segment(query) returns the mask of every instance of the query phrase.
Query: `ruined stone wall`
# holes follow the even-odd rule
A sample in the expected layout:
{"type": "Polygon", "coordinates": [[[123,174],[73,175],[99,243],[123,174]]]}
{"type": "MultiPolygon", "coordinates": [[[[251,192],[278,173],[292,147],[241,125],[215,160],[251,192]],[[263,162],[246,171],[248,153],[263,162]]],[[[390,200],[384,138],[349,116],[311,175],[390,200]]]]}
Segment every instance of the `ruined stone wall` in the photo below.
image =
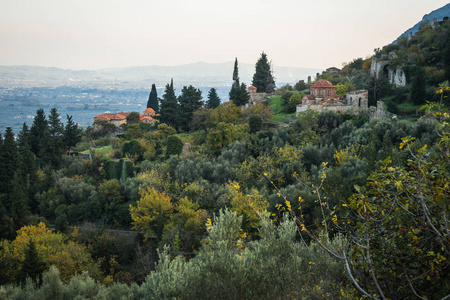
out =
{"type": "Polygon", "coordinates": [[[297,113],[308,110],[309,109],[315,110],[320,112],[325,110],[342,113],[353,111],[356,111],[355,107],[354,107],[350,105],[328,105],[314,104],[311,104],[307,105],[297,106],[296,114],[297,113]]]}
{"type": "Polygon", "coordinates": [[[248,93],[250,94],[250,98],[249,102],[252,104],[260,103],[266,101],[268,99],[268,95],[265,93],[248,93]]]}
{"type": "Polygon", "coordinates": [[[366,90],[355,90],[357,91],[352,91],[347,93],[346,98],[346,104],[349,105],[353,106],[354,108],[358,109],[359,107],[368,108],[368,91],[366,90]]]}
{"type": "Polygon", "coordinates": [[[395,85],[398,86],[406,86],[406,76],[403,70],[399,68],[393,68],[389,65],[389,61],[387,60],[377,60],[376,58],[372,58],[372,61],[370,73],[372,77],[378,78],[379,75],[382,74],[387,77],[390,83],[395,85]]]}

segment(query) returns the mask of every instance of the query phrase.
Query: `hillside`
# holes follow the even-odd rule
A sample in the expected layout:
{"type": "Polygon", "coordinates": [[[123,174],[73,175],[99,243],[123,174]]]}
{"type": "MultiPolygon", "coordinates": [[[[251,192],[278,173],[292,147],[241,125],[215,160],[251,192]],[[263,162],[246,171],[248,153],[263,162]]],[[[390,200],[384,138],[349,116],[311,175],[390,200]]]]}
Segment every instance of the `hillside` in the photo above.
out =
{"type": "Polygon", "coordinates": [[[403,34],[400,35],[394,43],[396,43],[398,39],[404,36],[408,36],[410,31],[414,36],[418,30],[419,32],[420,25],[428,21],[431,23],[433,20],[433,18],[437,18],[437,21],[442,21],[444,17],[446,17],[450,16],[450,3],[446,5],[429,13],[424,15],[421,21],[420,21],[410,28],[406,30],[403,34]]]}

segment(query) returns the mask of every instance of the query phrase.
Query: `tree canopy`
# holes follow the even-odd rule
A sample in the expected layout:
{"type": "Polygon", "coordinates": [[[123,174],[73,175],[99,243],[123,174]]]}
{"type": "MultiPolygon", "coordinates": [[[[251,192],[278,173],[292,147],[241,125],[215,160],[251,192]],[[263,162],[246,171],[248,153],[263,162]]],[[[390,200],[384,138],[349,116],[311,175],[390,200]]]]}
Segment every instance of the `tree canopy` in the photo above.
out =
{"type": "Polygon", "coordinates": [[[272,93],[275,89],[275,81],[272,72],[272,68],[270,63],[267,58],[267,54],[262,51],[261,56],[258,60],[255,65],[255,72],[253,76],[252,85],[256,87],[258,92],[272,93]]]}

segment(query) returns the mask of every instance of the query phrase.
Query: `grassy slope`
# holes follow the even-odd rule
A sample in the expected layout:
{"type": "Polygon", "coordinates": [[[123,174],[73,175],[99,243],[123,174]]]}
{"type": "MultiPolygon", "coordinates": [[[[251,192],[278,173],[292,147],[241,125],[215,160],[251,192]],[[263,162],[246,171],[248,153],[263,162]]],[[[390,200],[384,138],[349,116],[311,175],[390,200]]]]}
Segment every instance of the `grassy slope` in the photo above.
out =
{"type": "Polygon", "coordinates": [[[293,114],[288,113],[284,113],[282,107],[281,102],[282,104],[282,100],[280,95],[275,95],[270,97],[269,104],[271,107],[273,112],[273,116],[272,123],[276,124],[280,124],[286,122],[284,121],[292,115],[293,114]]]}

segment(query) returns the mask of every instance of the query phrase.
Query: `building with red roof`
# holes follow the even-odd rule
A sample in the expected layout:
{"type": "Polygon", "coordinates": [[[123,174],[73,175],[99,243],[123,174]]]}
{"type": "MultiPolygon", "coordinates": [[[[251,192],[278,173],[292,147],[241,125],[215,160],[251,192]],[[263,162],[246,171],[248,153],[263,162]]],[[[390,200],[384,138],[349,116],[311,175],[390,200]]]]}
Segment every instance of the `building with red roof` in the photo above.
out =
{"type": "Polygon", "coordinates": [[[332,85],[330,81],[323,79],[319,79],[314,85],[310,87],[310,94],[315,97],[321,97],[334,96],[336,93],[336,87],[332,85]]]}
{"type": "Polygon", "coordinates": [[[249,93],[257,93],[257,88],[254,86],[249,86],[247,90],[249,93]]]}
{"type": "MultiPolygon", "coordinates": [[[[94,117],[94,122],[97,121],[106,121],[119,127],[120,125],[128,123],[126,117],[131,113],[127,112],[120,112],[118,113],[105,113],[95,116],[94,117]]],[[[142,115],[141,113],[140,116],[140,121],[144,123],[153,123],[155,118],[153,117],[158,116],[152,108],[147,108],[142,115]]]]}

